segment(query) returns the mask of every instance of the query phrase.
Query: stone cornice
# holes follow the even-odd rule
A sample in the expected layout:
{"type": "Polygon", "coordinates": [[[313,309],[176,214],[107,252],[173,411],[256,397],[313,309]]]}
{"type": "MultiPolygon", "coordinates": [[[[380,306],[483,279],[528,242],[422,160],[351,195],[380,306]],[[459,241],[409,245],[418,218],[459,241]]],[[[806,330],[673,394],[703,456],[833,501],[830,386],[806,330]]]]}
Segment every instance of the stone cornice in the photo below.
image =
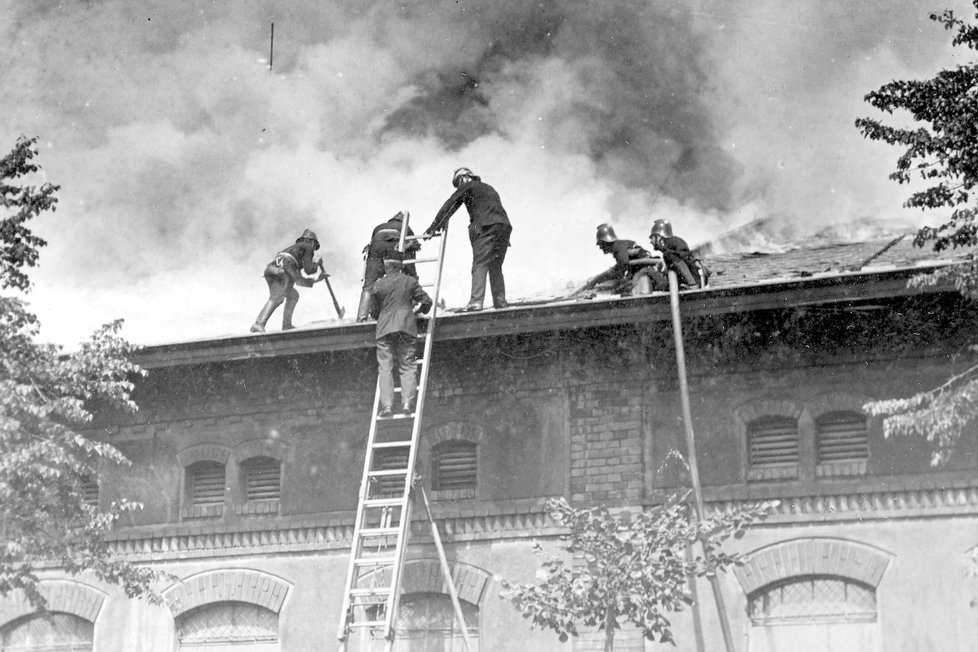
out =
{"type": "MultiPolygon", "coordinates": [[[[133,561],[171,561],[187,559],[286,553],[305,553],[348,549],[351,545],[354,520],[354,512],[340,512],[314,517],[299,516],[264,519],[230,525],[216,521],[188,526],[176,525],[125,528],[111,534],[113,550],[133,561]]],[[[514,539],[556,535],[561,531],[550,519],[542,500],[510,501],[502,505],[480,504],[435,506],[440,536],[446,544],[486,540],[514,539]]],[[[428,543],[432,541],[427,521],[416,514],[412,527],[411,543],[428,543]]]]}
{"type": "MultiPolygon", "coordinates": [[[[115,551],[135,561],[160,561],[277,553],[307,553],[348,549],[351,543],[354,512],[337,512],[313,517],[301,516],[260,519],[232,525],[218,522],[123,529],[111,535],[115,551]]],[[[890,520],[978,515],[978,483],[959,482],[949,486],[866,491],[852,490],[834,493],[785,495],[776,498],[781,502],[760,527],[784,524],[890,520]]],[[[544,499],[498,503],[443,504],[435,506],[440,533],[446,544],[493,540],[556,536],[562,532],[549,518],[544,499]]],[[[723,510],[749,503],[772,499],[776,496],[748,496],[730,489],[710,487],[705,491],[708,510],[723,510]]],[[[412,529],[412,543],[431,543],[427,522],[416,516],[412,529]]]]}
{"type": "Polygon", "coordinates": [[[894,488],[890,490],[866,491],[854,491],[816,495],[787,495],[779,497],[762,497],[730,496],[730,492],[712,490],[707,492],[706,501],[709,510],[724,510],[750,503],[776,499],[781,501],[763,524],[770,525],[793,523],[820,523],[844,521],[869,521],[978,515],[978,487],[971,483],[957,483],[949,486],[920,488],[894,488]]]}

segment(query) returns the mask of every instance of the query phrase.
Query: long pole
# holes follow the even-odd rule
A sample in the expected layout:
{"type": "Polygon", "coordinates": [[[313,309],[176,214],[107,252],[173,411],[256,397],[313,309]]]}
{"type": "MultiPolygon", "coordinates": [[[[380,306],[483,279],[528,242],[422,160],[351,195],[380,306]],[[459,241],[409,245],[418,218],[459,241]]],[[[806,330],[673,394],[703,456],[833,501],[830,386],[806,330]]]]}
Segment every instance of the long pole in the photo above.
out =
{"type": "Polygon", "coordinates": [[[272,22],[270,32],[270,42],[269,65],[269,72],[271,72],[273,68],[273,62],[274,40],[274,22],[272,22]]]}
{"type": "Polygon", "coordinates": [[[444,549],[425,489],[422,484],[420,488],[421,494],[439,559],[442,571],[459,626],[465,652],[470,652],[469,635],[458,595],[444,549]]]}
{"type": "MultiPolygon", "coordinates": [[[[697,521],[703,521],[705,509],[698,469],[694,435],[692,427],[691,413],[685,363],[683,338],[680,319],[678,279],[674,271],[668,271],[673,327],[682,412],[688,452],[688,464],[694,493],[697,521]]],[[[727,652],[735,652],[735,649],[719,580],[715,573],[711,571],[708,576],[713,592],[725,645],[727,652]]],[[[703,551],[705,558],[708,554],[704,545],[703,551]]]]}

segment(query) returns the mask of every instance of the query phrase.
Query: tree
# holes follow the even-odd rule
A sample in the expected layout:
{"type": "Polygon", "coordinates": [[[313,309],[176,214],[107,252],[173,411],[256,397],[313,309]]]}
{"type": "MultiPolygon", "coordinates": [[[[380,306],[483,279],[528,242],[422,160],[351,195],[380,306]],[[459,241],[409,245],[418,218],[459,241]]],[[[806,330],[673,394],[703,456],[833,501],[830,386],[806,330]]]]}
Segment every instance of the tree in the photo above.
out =
{"type": "Polygon", "coordinates": [[[29,220],[56,207],[58,186],[45,183],[39,187],[23,185],[21,180],[40,171],[34,162],[36,139],[19,138],[13,150],[0,160],[0,196],[5,214],[0,222],[0,355],[0,597],[20,588],[34,605],[42,608],[46,602],[37,587],[39,569],[54,565],[71,574],[91,572],[100,579],[121,586],[128,596],[144,595],[156,599],[150,584],[160,576],[148,568],[138,567],[114,556],[104,536],[123,512],[139,506],[125,501],[112,504],[102,513],[86,499],[85,489],[103,465],[128,463],[122,454],[110,445],[87,438],[82,431],[91,420],[93,404],[133,411],[137,408],[130,398],[132,376],[142,372],[127,359],[133,348],[119,336],[120,321],[109,323],[95,332],[75,353],[65,354],[59,346],[38,343],[38,321],[23,297],[31,288],[25,268],[35,266],[44,241],[30,230],[29,220]]]}
{"type": "MultiPolygon", "coordinates": [[[[555,631],[562,642],[578,634],[578,626],[596,627],[605,631],[605,652],[613,651],[614,633],[625,623],[635,624],[650,641],[673,642],[673,636],[667,614],[678,611],[693,602],[687,585],[690,578],[722,571],[737,562],[737,557],[723,552],[719,547],[729,536],[739,536],[748,525],[763,518],[774,503],[765,503],[714,514],[699,523],[692,519],[687,494],[670,496],[665,503],[636,514],[613,514],[605,507],[573,508],[564,499],[552,499],[547,505],[556,524],[568,529],[562,549],[573,559],[569,564],[565,557],[547,556],[539,573],[541,584],[515,584],[504,581],[504,594],[534,626],[555,631]],[[702,542],[705,556],[687,557],[687,548],[698,541],[702,542]]],[[[543,555],[543,549],[537,543],[534,550],[543,555]]]]}
{"type": "MultiPolygon", "coordinates": [[[[975,250],[978,245],[978,197],[975,192],[978,181],[978,62],[973,62],[938,72],[931,80],[893,81],[866,95],[865,99],[875,108],[892,115],[897,111],[907,112],[915,124],[911,127],[895,127],[873,118],[859,118],[855,124],[865,137],[905,148],[890,178],[900,183],[922,182],[925,187],[912,193],[903,206],[950,213],[937,227],[925,226],[917,232],[914,243],[918,246],[932,246],[936,251],[959,248],[966,252],[964,264],[946,268],[910,281],[915,286],[952,284],[965,296],[978,301],[978,261],[975,250]]],[[[978,414],[978,364],[973,364],[938,387],[905,398],[871,402],[865,408],[873,415],[884,416],[884,435],[919,435],[937,443],[932,464],[945,463],[978,414]]],[[[978,24],[960,19],[949,10],[929,17],[953,33],[952,46],[978,50],[978,24]]],[[[978,349],[970,347],[971,355],[978,349]]]]}

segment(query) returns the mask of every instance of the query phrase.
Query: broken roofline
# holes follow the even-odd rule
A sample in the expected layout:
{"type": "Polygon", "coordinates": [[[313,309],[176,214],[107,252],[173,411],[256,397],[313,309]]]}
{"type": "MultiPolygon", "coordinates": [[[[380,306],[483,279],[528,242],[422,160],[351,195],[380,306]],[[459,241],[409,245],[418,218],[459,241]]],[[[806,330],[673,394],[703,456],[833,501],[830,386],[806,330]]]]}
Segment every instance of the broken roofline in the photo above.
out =
{"type": "MultiPolygon", "coordinates": [[[[680,306],[684,317],[701,316],[822,304],[857,302],[953,290],[949,287],[907,288],[907,281],[911,276],[955,263],[937,262],[896,269],[825,274],[793,279],[775,279],[748,284],[682,292],[680,306]]],[[[648,321],[666,321],[671,319],[668,292],[624,298],[599,298],[592,300],[563,300],[502,310],[458,314],[444,313],[439,315],[435,340],[442,341],[515,334],[581,329],[648,321]]],[[[323,327],[253,335],[245,334],[217,339],[143,347],[133,358],[136,363],[147,369],[362,349],[375,347],[375,323],[336,323],[323,327]]]]}

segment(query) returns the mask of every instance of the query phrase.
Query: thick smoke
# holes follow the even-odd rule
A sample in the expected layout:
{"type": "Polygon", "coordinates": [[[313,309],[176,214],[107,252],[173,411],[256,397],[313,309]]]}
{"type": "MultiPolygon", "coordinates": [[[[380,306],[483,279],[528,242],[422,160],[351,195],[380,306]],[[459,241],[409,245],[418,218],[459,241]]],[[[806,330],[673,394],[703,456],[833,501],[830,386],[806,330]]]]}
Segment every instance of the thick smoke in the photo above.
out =
{"type": "MultiPolygon", "coordinates": [[[[318,231],[332,279],[349,311],[354,309],[362,264],[359,254],[372,226],[401,209],[410,209],[415,227],[424,228],[450,192],[450,171],[468,165],[499,190],[516,228],[506,269],[512,297],[559,293],[609,264],[593,245],[594,226],[611,221],[622,235],[644,242],[652,219],[666,216],[693,244],[755,218],[781,218],[799,234],[832,222],[901,215],[902,189],[886,179],[896,152],[861,140],[851,122],[869,111],[861,96],[890,79],[928,75],[951,61],[946,35],[925,16],[931,10],[911,1],[762,3],[510,1],[413,2],[224,0],[174,3],[158,0],[22,1],[10,2],[0,34],[5,61],[0,131],[11,146],[19,134],[40,136],[47,179],[62,185],[60,210],[37,225],[48,241],[33,299],[51,338],[69,343],[108,318],[127,316],[132,339],[153,342],[244,332],[266,297],[260,271],[271,256],[308,226],[318,231]],[[273,72],[268,71],[270,26],[275,23],[273,72]]],[[[445,295],[450,306],[467,299],[469,256],[463,211],[453,220],[445,295]]],[[[322,285],[304,292],[297,314],[299,323],[330,318],[331,305],[322,285]]]]}

